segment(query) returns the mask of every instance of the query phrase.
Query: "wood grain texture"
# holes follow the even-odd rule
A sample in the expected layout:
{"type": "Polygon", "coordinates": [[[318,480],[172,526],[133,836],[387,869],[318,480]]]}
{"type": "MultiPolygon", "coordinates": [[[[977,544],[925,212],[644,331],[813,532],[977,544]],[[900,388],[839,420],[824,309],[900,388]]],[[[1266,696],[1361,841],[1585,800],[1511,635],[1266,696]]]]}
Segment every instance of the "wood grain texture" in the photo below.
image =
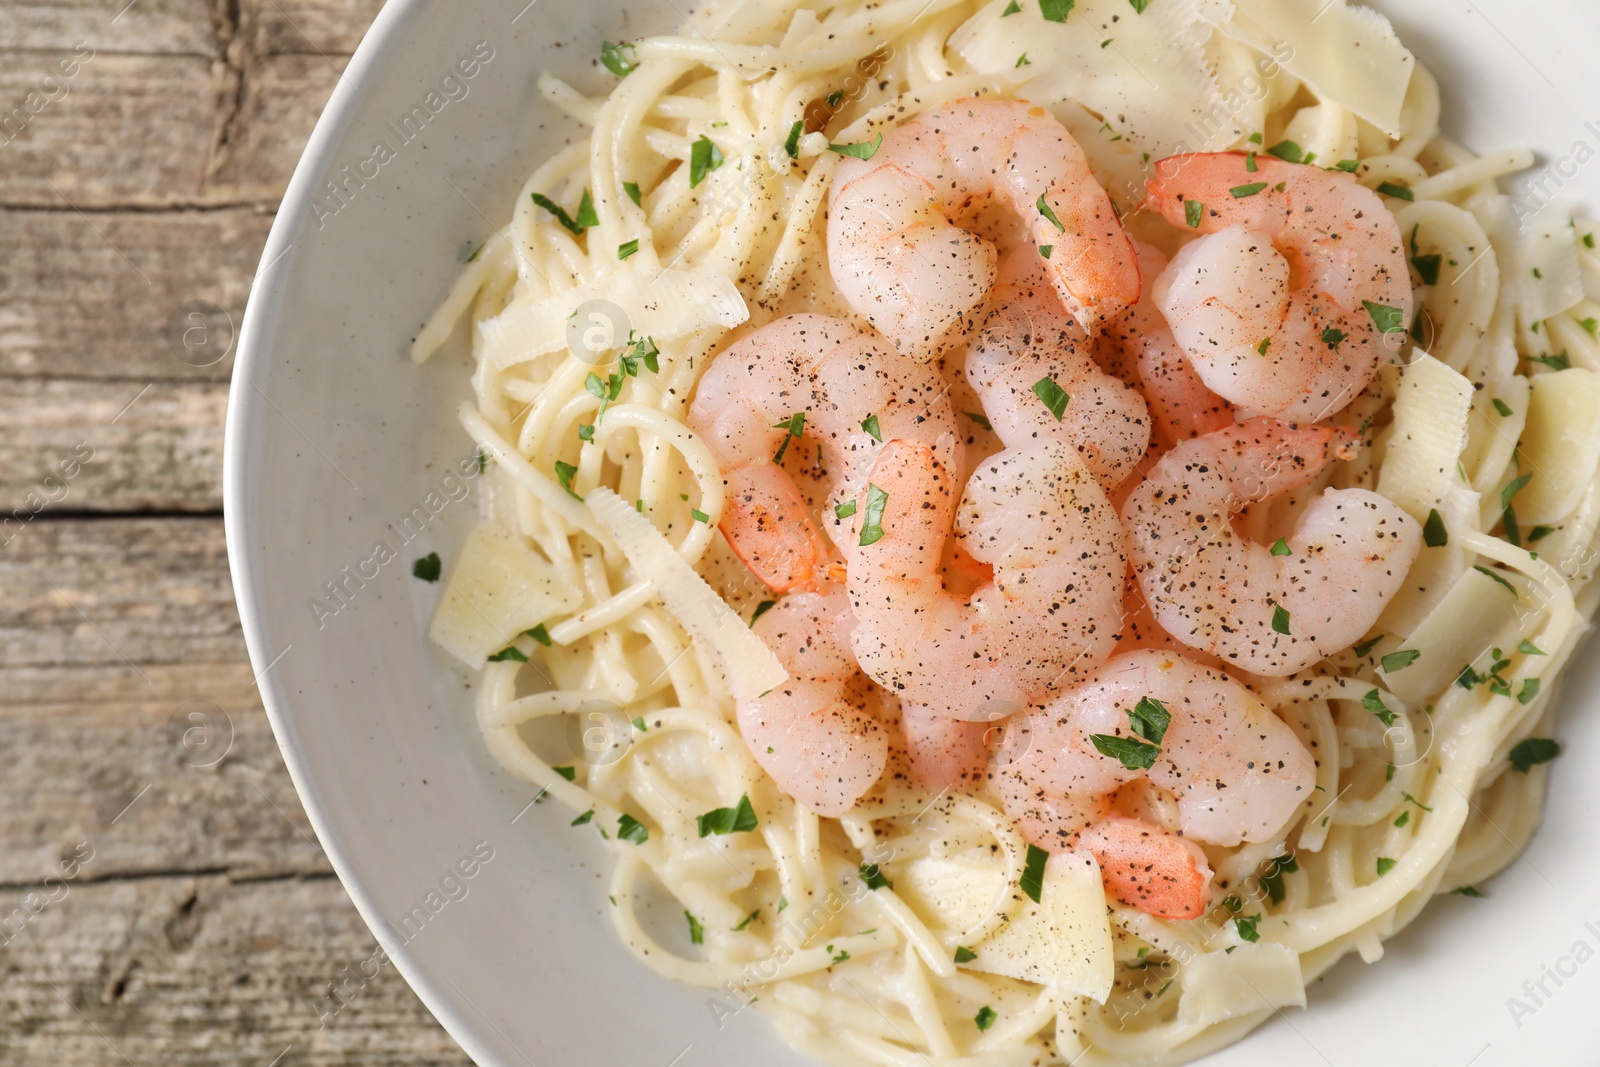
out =
{"type": "Polygon", "coordinates": [[[388,964],[366,981],[357,972],[376,947],[317,845],[266,724],[232,602],[221,523],[214,515],[126,517],[125,512],[215,512],[220,506],[220,450],[231,348],[271,217],[318,113],[381,0],[16,0],[0,5],[0,248],[0,469],[0,812],[0,1064],[111,1065],[467,1065],[466,1059],[388,964]]]}
{"type": "Polygon", "coordinates": [[[26,918],[0,951],[0,1062],[11,1064],[96,1065],[159,1064],[165,1067],[214,1067],[219,1064],[286,1067],[465,1065],[469,1062],[424,1010],[390,963],[373,961],[376,944],[334,879],[234,883],[220,875],[98,883],[53,882],[47,890],[0,891],[0,915],[26,918]]]}
{"type": "Polygon", "coordinates": [[[225,383],[232,369],[232,349],[272,217],[263,210],[229,209],[218,211],[124,212],[82,217],[70,211],[0,210],[0,247],[27,250],[27,254],[0,257],[0,293],[23,294],[0,304],[0,377],[136,380],[194,379],[225,383]],[[119,309],[115,317],[104,314],[107,306],[119,309]]]}
{"type": "Polygon", "coordinates": [[[0,885],[38,885],[80,841],[90,842],[95,852],[82,877],[97,879],[204,871],[224,872],[238,880],[332,873],[295,795],[258,699],[249,662],[190,664],[7,668],[1,674],[0,718],[7,744],[0,746],[0,811],[31,813],[28,819],[0,820],[0,885]]]}
{"type": "Polygon", "coordinates": [[[215,511],[221,509],[221,456],[226,386],[220,383],[71,381],[50,379],[15,379],[0,389],[0,494],[0,531],[32,525],[27,516],[51,510],[130,511],[150,510],[215,511]],[[72,476],[65,476],[74,456],[89,457],[72,476]]]}

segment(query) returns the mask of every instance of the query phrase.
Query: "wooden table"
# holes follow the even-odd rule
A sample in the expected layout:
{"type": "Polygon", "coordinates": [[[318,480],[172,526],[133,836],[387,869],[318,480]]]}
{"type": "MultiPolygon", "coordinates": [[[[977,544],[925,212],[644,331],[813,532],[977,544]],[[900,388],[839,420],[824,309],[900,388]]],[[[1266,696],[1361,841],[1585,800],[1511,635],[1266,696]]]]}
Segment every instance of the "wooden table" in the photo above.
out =
{"type": "Polygon", "coordinates": [[[0,557],[0,1065],[181,1065],[464,1064],[468,1061],[389,966],[335,1017],[321,1017],[329,991],[371,955],[375,944],[317,846],[268,729],[242,641],[225,556],[220,497],[222,424],[231,363],[227,319],[237,326],[273,212],[314,120],[380,2],[375,0],[9,0],[0,9],[0,557]]]}

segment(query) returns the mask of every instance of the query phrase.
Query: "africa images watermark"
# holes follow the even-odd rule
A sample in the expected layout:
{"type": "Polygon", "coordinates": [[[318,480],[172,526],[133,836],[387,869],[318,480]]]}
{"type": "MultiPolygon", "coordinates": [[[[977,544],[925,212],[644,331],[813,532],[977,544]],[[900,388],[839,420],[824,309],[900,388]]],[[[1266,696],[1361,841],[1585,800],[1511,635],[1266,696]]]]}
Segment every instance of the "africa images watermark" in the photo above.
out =
{"type": "MultiPolygon", "coordinates": [[[[449,905],[466,899],[470,892],[470,883],[496,856],[495,850],[486,840],[472,843],[470,852],[462,855],[440,875],[435,886],[428,889],[422,898],[390,925],[400,935],[403,944],[410,944],[449,905]]],[[[369,983],[376,980],[390,958],[380,945],[371,954],[352,965],[346,964],[336,978],[329,980],[321,1003],[312,1000],[311,1006],[318,1019],[319,1028],[323,1028],[361,995],[369,983]]]]}
{"type": "Polygon", "coordinates": [[[426,93],[420,102],[384,126],[394,139],[377,140],[365,157],[345,166],[325,184],[323,194],[312,200],[311,211],[319,230],[354,201],[370,182],[378,178],[383,168],[398,158],[398,150],[420,137],[426,129],[452,103],[464,101],[470,93],[470,83],[496,55],[495,49],[486,41],[480,41],[446,73],[438,81],[437,86],[426,93]]]}
{"type": "MultiPolygon", "coordinates": [[[[465,500],[471,495],[470,482],[484,472],[484,461],[480,453],[458,462],[453,469],[446,471],[418,504],[386,526],[402,546],[412,543],[450,506],[465,500]]],[[[320,631],[326,627],[327,621],[353,605],[360,592],[381,573],[383,567],[400,558],[399,553],[387,538],[378,538],[369,552],[353,564],[344,565],[337,576],[322,583],[325,596],[308,598],[307,605],[320,631]]]]}
{"type": "Polygon", "coordinates": [[[95,49],[83,41],[73,44],[73,55],[57,61],[52,72],[44,75],[24,96],[21,102],[0,116],[0,145],[10,144],[24,133],[34,118],[53,104],[65,99],[70,93],[70,83],[80,72],[83,66],[96,57],[95,49]]]}

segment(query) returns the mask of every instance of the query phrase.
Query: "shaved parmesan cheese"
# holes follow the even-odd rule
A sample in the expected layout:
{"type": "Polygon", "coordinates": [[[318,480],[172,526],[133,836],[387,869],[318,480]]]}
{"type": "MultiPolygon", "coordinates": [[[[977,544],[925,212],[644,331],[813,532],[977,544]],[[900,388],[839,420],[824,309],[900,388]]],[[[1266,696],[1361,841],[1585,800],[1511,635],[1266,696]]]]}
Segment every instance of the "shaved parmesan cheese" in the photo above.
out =
{"type": "Polygon", "coordinates": [[[1202,10],[1221,31],[1278,58],[1286,70],[1306,83],[1319,98],[1339,105],[1394,137],[1401,135],[1400,108],[1415,67],[1415,58],[1399,41],[1387,19],[1367,7],[1346,6],[1343,0],[1233,0],[1232,18],[1225,22],[1216,19],[1222,5],[1210,2],[1202,10]]]}
{"type": "Polygon", "coordinates": [[[1477,529],[1480,523],[1480,495],[1463,485],[1454,484],[1437,507],[1448,539],[1444,546],[1424,547],[1407,574],[1403,584],[1382,615],[1378,630],[1408,635],[1415,631],[1449,591],[1468,565],[1462,532],[1477,529]]]}
{"type": "Polygon", "coordinates": [[[1178,152],[1209,150],[1228,146],[1244,136],[1205,62],[1203,47],[1210,30],[1195,17],[1191,0],[1166,0],[1134,13],[1124,0],[1079,0],[1064,23],[1045,21],[1037,4],[1029,3],[1010,16],[1002,15],[1010,0],[992,0],[951,36],[950,47],[974,69],[1017,81],[1017,95],[1050,108],[1072,98],[1096,113],[1135,148],[1159,158],[1178,152]],[[1018,59],[1026,52],[1030,64],[1018,67],[1018,59]]]}
{"type": "Polygon", "coordinates": [[[1526,471],[1534,476],[1513,501],[1517,517],[1522,526],[1554,523],[1574,512],[1592,482],[1600,462],[1600,374],[1584,369],[1576,368],[1531,377],[1527,421],[1519,444],[1526,471]]]}
{"type": "Polygon", "coordinates": [[[1334,103],[1325,102],[1299,109],[1283,131],[1282,138],[1298,144],[1307,155],[1314,155],[1319,164],[1330,166],[1341,160],[1353,160],[1359,157],[1357,120],[1353,113],[1334,103]]]}
{"type": "Polygon", "coordinates": [[[1416,628],[1405,635],[1405,647],[1427,650],[1406,669],[1387,676],[1387,685],[1396,695],[1409,702],[1420,704],[1452,685],[1464,666],[1477,662],[1494,647],[1510,648],[1516,645],[1519,624],[1517,608],[1522,594],[1515,593],[1495,578],[1476,569],[1465,569],[1445,596],[1416,628]]]}
{"type": "Polygon", "coordinates": [[[559,614],[575,610],[583,600],[581,590],[561,586],[554,568],[519,538],[500,525],[485,522],[474,527],[448,580],[428,634],[439,646],[473,669],[482,669],[488,656],[506,647],[517,636],[559,614]]]}
{"type": "Polygon", "coordinates": [[[1228,1019],[1291,1006],[1306,1007],[1305,986],[1298,955],[1287,946],[1268,943],[1243,943],[1228,952],[1220,951],[1197,954],[1184,965],[1183,991],[1178,1010],[1178,1021],[1183,1027],[1203,1028],[1228,1019]]]}
{"type": "Polygon", "coordinates": [[[1441,502],[1450,486],[1458,481],[1457,463],[1468,440],[1468,422],[1474,391],[1471,383],[1461,374],[1423,352],[1401,372],[1398,393],[1393,406],[1393,422],[1379,476],[1378,491],[1420,522],[1441,502]]]}
{"type": "Polygon", "coordinates": [[[1073,852],[1053,854],[1047,863],[1038,904],[1013,889],[985,850],[948,859],[924,858],[909,863],[898,889],[915,908],[936,916],[950,930],[975,925],[1000,907],[1020,906],[993,934],[972,947],[976,957],[963,967],[1048,986],[1060,996],[1086,996],[1104,1004],[1113,984],[1114,962],[1106,900],[1099,868],[1091,855],[1073,852]]]}
{"type": "Polygon", "coordinates": [[[609,275],[540,301],[514,300],[501,314],[478,324],[478,351],[486,353],[499,369],[574,345],[587,351],[622,346],[631,331],[664,342],[710,326],[730,328],[748,320],[749,310],[733,282],[719,272],[704,270],[639,270],[621,264],[609,275]]]}
{"type": "Polygon", "coordinates": [[[1583,277],[1578,261],[1576,232],[1569,212],[1557,203],[1549,203],[1532,216],[1517,218],[1520,228],[1513,257],[1516,286],[1518,316],[1524,328],[1567,310],[1584,299],[1583,277]]]}
{"type": "Polygon", "coordinates": [[[709,650],[722,670],[735,700],[750,700],[779,685],[789,676],[777,658],[736,612],[704,580],[649,521],[609,489],[602,487],[590,491],[584,499],[597,522],[610,533],[638,576],[652,581],[664,606],[695,641],[709,650]]]}

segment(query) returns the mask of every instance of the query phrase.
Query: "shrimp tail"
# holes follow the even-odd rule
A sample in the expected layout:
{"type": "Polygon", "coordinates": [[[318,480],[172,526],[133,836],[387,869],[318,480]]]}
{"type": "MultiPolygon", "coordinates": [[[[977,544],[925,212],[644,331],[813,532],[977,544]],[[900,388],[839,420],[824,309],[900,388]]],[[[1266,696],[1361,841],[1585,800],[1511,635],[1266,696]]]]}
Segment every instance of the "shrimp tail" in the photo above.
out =
{"type": "Polygon", "coordinates": [[[1078,848],[1092,854],[1099,863],[1106,888],[1122,903],[1159,918],[1179,920],[1199,918],[1209,906],[1213,874],[1203,851],[1189,840],[1135,819],[1111,818],[1095,824],[1079,835],[1078,848]]]}

